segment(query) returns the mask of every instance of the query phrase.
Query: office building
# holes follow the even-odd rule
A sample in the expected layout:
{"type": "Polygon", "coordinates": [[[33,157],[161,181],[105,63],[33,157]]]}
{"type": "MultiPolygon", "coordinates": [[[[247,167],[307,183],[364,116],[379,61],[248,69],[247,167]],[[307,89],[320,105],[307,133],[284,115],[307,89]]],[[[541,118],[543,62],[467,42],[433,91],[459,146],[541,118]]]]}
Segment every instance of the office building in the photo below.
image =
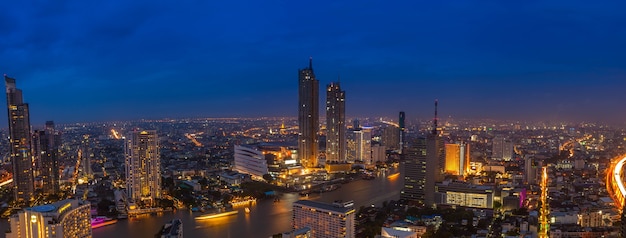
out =
{"type": "Polygon", "coordinates": [[[378,162],[384,163],[385,161],[386,163],[386,147],[381,145],[376,144],[371,146],[371,153],[372,163],[374,164],[378,162]]]}
{"type": "Polygon", "coordinates": [[[41,179],[42,183],[41,192],[42,195],[47,196],[55,194],[59,192],[59,170],[58,163],[59,149],[61,142],[59,133],[55,130],[53,121],[47,121],[44,130],[36,131],[33,134],[32,147],[33,145],[33,151],[36,167],[36,176],[41,179]]]}
{"type": "Polygon", "coordinates": [[[312,68],[312,59],[310,59],[308,68],[302,69],[299,70],[299,106],[298,121],[299,125],[298,146],[298,154],[300,162],[306,167],[318,167],[318,153],[319,141],[318,137],[319,125],[319,82],[316,78],[312,68]]]}
{"type": "Polygon", "coordinates": [[[248,174],[254,179],[258,180],[262,180],[264,175],[269,173],[267,161],[263,152],[254,146],[234,145],[234,162],[235,166],[234,169],[240,173],[248,174]]]}
{"type": "Polygon", "coordinates": [[[32,159],[30,126],[29,113],[29,105],[23,102],[22,90],[16,88],[16,80],[4,74],[7,95],[8,117],[9,126],[10,152],[10,158],[13,169],[13,188],[16,205],[29,205],[34,199],[34,183],[32,159]]]}
{"type": "Polygon", "coordinates": [[[445,144],[445,173],[453,175],[465,176],[470,167],[470,150],[469,145],[463,142],[455,143],[445,144]]]}
{"type": "Polygon", "coordinates": [[[293,229],[296,230],[309,227],[311,230],[311,237],[322,238],[334,238],[338,237],[351,238],[355,238],[355,210],[353,202],[336,202],[332,204],[317,202],[309,200],[300,200],[293,203],[293,229]]]}
{"type": "Polygon", "coordinates": [[[90,210],[91,206],[88,202],[75,199],[67,199],[55,203],[26,208],[20,211],[9,219],[10,225],[10,230],[6,235],[7,238],[43,238],[52,237],[75,238],[85,238],[92,237],[91,216],[90,210]]]}
{"type": "Polygon", "coordinates": [[[341,90],[339,82],[327,84],[326,111],[326,162],[346,162],[346,136],[345,113],[345,91],[341,90]]]}
{"type": "Polygon", "coordinates": [[[126,168],[126,185],[128,197],[135,203],[147,206],[151,206],[155,205],[156,199],[161,197],[161,182],[160,159],[159,145],[158,136],[155,130],[142,131],[132,131],[126,138],[125,144],[126,168]]]}
{"type": "Polygon", "coordinates": [[[501,135],[497,135],[493,138],[492,145],[492,159],[494,160],[498,160],[511,161],[513,156],[513,146],[514,146],[512,142],[501,135]]]}
{"type": "Polygon", "coordinates": [[[415,204],[429,206],[434,205],[435,183],[444,181],[445,151],[444,144],[437,129],[437,101],[435,101],[435,118],[433,121],[433,127],[429,134],[425,137],[418,137],[410,143],[406,149],[405,162],[405,184],[401,194],[401,198],[406,199],[415,204]]]}
{"type": "Polygon", "coordinates": [[[433,191],[426,189],[426,180],[432,180],[426,178],[434,178],[434,174],[435,170],[427,170],[427,165],[428,159],[427,155],[428,149],[426,137],[418,137],[409,144],[405,152],[405,176],[404,187],[401,193],[401,198],[408,200],[412,203],[422,204],[426,204],[426,197],[429,196],[434,195],[434,181],[432,181],[433,187],[433,191]]]}

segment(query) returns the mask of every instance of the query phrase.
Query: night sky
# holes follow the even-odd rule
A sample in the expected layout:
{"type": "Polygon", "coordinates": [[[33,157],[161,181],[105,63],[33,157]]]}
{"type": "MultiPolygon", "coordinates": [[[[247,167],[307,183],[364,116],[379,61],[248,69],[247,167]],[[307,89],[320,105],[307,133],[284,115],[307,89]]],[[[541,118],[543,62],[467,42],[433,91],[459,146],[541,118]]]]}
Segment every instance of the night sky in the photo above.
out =
{"type": "MultiPolygon", "coordinates": [[[[0,72],[15,78],[31,108],[31,121],[35,126],[51,119],[61,123],[136,119],[143,118],[297,116],[297,70],[308,66],[308,57],[313,56],[313,67],[320,82],[322,98],[325,85],[339,77],[346,94],[348,117],[396,116],[398,111],[405,110],[408,118],[431,118],[434,99],[439,99],[441,117],[552,120],[597,120],[609,122],[626,122],[626,2],[620,1],[488,1],[126,1],[119,0],[100,1],[69,0],[65,1],[1,1],[0,6],[0,72]]],[[[0,127],[7,127],[5,114],[0,119],[0,127]]]]}

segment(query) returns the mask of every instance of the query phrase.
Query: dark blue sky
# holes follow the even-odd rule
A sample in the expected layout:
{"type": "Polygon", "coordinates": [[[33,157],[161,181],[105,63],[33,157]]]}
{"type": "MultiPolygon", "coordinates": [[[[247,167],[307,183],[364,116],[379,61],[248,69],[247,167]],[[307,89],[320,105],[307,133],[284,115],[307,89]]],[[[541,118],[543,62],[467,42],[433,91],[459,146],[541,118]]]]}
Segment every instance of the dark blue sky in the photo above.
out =
{"type": "MultiPolygon", "coordinates": [[[[315,72],[322,88],[339,75],[347,95],[347,116],[395,116],[399,110],[407,111],[407,117],[432,118],[432,101],[439,98],[441,115],[459,118],[487,118],[552,120],[559,119],[582,120],[626,121],[626,1],[604,1],[600,4],[583,1],[270,1],[70,1],[3,1],[0,6],[0,72],[15,78],[31,108],[32,124],[42,124],[46,119],[61,122],[97,121],[120,119],[202,116],[216,117],[237,116],[297,116],[297,70],[307,66],[309,56],[313,56],[315,72]]],[[[6,117],[0,117],[1,125],[6,125],[6,117]]]]}

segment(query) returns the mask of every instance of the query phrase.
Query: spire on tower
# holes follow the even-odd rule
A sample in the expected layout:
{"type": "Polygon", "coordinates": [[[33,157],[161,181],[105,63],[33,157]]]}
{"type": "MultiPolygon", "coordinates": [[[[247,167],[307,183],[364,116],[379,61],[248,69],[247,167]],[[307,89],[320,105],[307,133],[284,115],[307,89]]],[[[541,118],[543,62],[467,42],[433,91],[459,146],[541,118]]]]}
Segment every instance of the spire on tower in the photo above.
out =
{"type": "Polygon", "coordinates": [[[309,63],[309,69],[312,70],[312,56],[310,56],[309,63]]]}
{"type": "Polygon", "coordinates": [[[433,122],[432,134],[435,135],[437,135],[438,117],[437,112],[438,103],[438,100],[436,98],[435,103],[435,116],[433,122]]]}

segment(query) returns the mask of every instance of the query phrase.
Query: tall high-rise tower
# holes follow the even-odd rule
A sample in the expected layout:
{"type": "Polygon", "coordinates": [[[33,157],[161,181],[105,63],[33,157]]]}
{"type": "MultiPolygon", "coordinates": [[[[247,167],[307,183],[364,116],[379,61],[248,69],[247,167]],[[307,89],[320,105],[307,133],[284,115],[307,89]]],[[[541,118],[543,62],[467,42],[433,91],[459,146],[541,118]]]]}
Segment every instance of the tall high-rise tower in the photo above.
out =
{"type": "Polygon", "coordinates": [[[155,130],[147,131],[134,131],[126,138],[125,145],[126,167],[126,184],[128,196],[135,202],[141,202],[147,205],[154,205],[157,198],[161,198],[161,182],[160,159],[158,136],[155,130]]]}
{"type": "Polygon", "coordinates": [[[14,194],[16,203],[22,205],[28,205],[34,198],[34,184],[31,148],[30,123],[29,116],[29,108],[28,104],[23,102],[22,91],[16,88],[16,83],[14,79],[4,75],[6,88],[8,112],[9,131],[10,143],[11,147],[10,152],[10,157],[13,168],[13,174],[14,194]]]}
{"type": "Polygon", "coordinates": [[[59,178],[58,161],[60,141],[60,135],[55,130],[53,121],[47,121],[46,123],[45,130],[39,131],[35,131],[33,134],[33,152],[36,164],[36,174],[42,181],[42,189],[41,191],[43,195],[51,195],[59,192],[59,178]]]}
{"type": "Polygon", "coordinates": [[[435,117],[433,121],[433,127],[426,137],[420,137],[411,142],[406,150],[405,173],[405,185],[400,197],[415,203],[430,207],[434,204],[435,188],[437,182],[441,182],[444,177],[443,171],[445,162],[444,144],[437,130],[437,101],[435,101],[435,117]]]}
{"type": "Polygon", "coordinates": [[[400,153],[404,153],[403,152],[405,145],[405,133],[406,129],[405,124],[405,113],[404,111],[400,111],[399,114],[399,147],[400,153]]]}
{"type": "Polygon", "coordinates": [[[346,159],[346,136],[345,113],[345,91],[341,90],[339,82],[334,83],[327,84],[326,117],[326,126],[327,130],[326,137],[326,161],[344,162],[346,159]]]}
{"type": "Polygon", "coordinates": [[[318,139],[319,121],[319,83],[314,74],[312,67],[312,59],[310,59],[308,68],[302,69],[299,70],[299,112],[298,120],[299,124],[298,155],[301,162],[305,167],[318,167],[318,151],[319,143],[318,139]]]}

